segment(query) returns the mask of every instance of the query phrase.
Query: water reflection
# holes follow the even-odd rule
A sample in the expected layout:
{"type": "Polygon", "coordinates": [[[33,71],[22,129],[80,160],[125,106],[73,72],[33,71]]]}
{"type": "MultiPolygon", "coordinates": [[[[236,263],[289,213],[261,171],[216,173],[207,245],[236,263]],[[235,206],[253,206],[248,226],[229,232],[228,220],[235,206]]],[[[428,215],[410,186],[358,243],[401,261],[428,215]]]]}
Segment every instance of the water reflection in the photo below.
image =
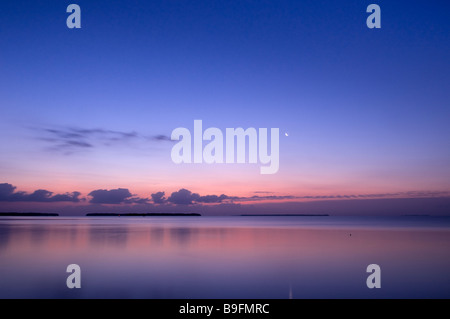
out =
{"type": "Polygon", "coordinates": [[[128,229],[128,225],[107,225],[109,224],[100,225],[94,224],[96,225],[88,225],[89,243],[92,247],[100,248],[105,247],[113,247],[116,249],[122,249],[126,248],[127,244],[129,230],[128,229]]]}
{"type": "Polygon", "coordinates": [[[198,230],[194,228],[171,228],[169,231],[170,240],[173,244],[182,247],[180,248],[185,248],[193,243],[191,241],[195,241],[198,234],[198,230]]]}
{"type": "Polygon", "coordinates": [[[0,250],[7,249],[9,245],[11,233],[11,225],[7,224],[0,224],[0,250]]]}
{"type": "Polygon", "coordinates": [[[383,228],[378,223],[376,228],[364,227],[319,227],[316,220],[313,228],[284,226],[265,220],[263,224],[251,226],[247,219],[241,223],[238,217],[217,223],[210,220],[192,222],[181,219],[106,219],[49,219],[45,220],[22,219],[0,220],[0,298],[305,298],[450,298],[450,278],[448,271],[450,264],[450,228],[390,227],[383,228]],[[65,285],[65,269],[69,263],[78,263],[82,269],[83,286],[81,290],[68,290],[65,285]],[[383,288],[376,291],[368,289],[365,285],[367,264],[378,263],[383,271],[383,288]]]}
{"type": "Polygon", "coordinates": [[[151,227],[149,231],[150,241],[150,245],[162,245],[164,238],[165,234],[164,233],[164,228],[160,227],[151,227]]]}

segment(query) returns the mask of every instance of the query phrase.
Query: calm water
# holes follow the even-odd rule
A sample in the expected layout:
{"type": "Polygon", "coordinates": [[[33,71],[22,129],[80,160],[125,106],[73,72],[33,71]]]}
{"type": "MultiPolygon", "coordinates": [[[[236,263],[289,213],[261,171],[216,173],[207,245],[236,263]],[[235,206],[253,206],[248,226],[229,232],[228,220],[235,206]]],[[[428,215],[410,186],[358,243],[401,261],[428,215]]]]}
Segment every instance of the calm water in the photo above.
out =
{"type": "Polygon", "coordinates": [[[0,218],[0,298],[450,298],[450,218],[414,217],[382,218],[327,217],[120,217],[78,218],[58,217],[26,218],[0,218]],[[366,285],[366,266],[373,263],[381,266],[381,289],[369,289],[366,285]],[[66,285],[66,266],[74,263],[81,267],[81,289],[68,289],[66,285]]]}

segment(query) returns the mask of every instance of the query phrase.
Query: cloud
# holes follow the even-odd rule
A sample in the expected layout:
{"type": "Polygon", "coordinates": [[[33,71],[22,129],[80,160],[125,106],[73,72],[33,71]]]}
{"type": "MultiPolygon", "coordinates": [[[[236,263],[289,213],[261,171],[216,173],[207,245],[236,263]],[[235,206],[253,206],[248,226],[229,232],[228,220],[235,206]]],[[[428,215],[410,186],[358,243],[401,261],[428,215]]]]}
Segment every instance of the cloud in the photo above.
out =
{"type": "Polygon", "coordinates": [[[38,139],[48,142],[52,145],[50,149],[54,151],[62,151],[68,154],[70,154],[78,150],[89,148],[100,145],[110,146],[113,143],[130,140],[138,137],[137,132],[125,132],[102,129],[86,129],[69,127],[71,128],[49,129],[48,128],[39,130],[46,135],[38,139]]]}
{"type": "MultiPolygon", "coordinates": [[[[332,195],[306,195],[302,196],[286,195],[257,195],[240,197],[238,196],[231,196],[223,194],[219,195],[207,195],[201,196],[188,190],[183,188],[178,191],[171,194],[167,200],[157,196],[163,196],[165,192],[159,192],[155,194],[152,194],[153,202],[159,204],[163,204],[168,202],[177,205],[210,204],[246,202],[269,201],[287,201],[310,200],[357,199],[393,198],[409,198],[450,196],[450,192],[433,192],[429,191],[413,192],[385,193],[370,194],[332,195]]],[[[256,193],[269,194],[274,192],[261,191],[256,193]]]]}
{"type": "Polygon", "coordinates": [[[76,128],[70,127],[72,128],[52,129],[45,129],[43,130],[51,134],[55,137],[62,139],[82,139],[89,138],[93,136],[100,136],[105,139],[116,140],[124,139],[137,137],[139,135],[135,132],[126,132],[110,130],[97,128],[98,129],[88,129],[76,128]]]}
{"type": "Polygon", "coordinates": [[[16,187],[8,183],[2,183],[0,186],[0,201],[13,202],[79,202],[80,193],[75,191],[71,193],[53,195],[53,192],[46,190],[41,189],[37,190],[30,194],[23,192],[15,192],[16,187]]]}
{"type": "Polygon", "coordinates": [[[202,203],[220,203],[224,200],[230,198],[226,195],[223,194],[219,196],[215,195],[209,195],[201,196],[195,200],[197,201],[195,202],[202,203]]]}
{"type": "Polygon", "coordinates": [[[66,146],[70,146],[83,147],[92,147],[94,146],[86,142],[80,141],[73,141],[71,140],[66,142],[66,146]]]}
{"type": "Polygon", "coordinates": [[[193,200],[194,201],[200,197],[199,194],[195,193],[183,188],[176,192],[173,192],[170,197],[169,195],[168,201],[174,204],[179,205],[189,205],[193,204],[193,200]]]}
{"type": "MultiPolygon", "coordinates": [[[[248,201],[283,200],[312,200],[335,199],[359,199],[382,198],[405,198],[426,197],[430,197],[449,196],[450,194],[449,192],[439,192],[425,191],[423,192],[409,192],[387,193],[366,194],[362,194],[338,195],[306,195],[302,196],[284,195],[267,195],[263,196],[257,195],[246,197],[228,196],[227,199],[235,201],[239,201],[243,202],[248,201]]],[[[268,191],[263,193],[269,193],[268,191]]]]}
{"type": "Polygon", "coordinates": [[[45,142],[50,145],[49,150],[54,151],[62,152],[66,154],[70,154],[90,148],[103,146],[110,147],[119,144],[129,144],[132,142],[139,142],[143,144],[150,142],[173,142],[169,136],[161,134],[153,136],[146,136],[133,131],[121,131],[98,128],[91,129],[72,127],[65,127],[61,128],[38,128],[39,134],[38,139],[45,142]]]}
{"type": "Polygon", "coordinates": [[[239,199],[252,200],[281,200],[290,199],[294,199],[297,197],[290,195],[285,195],[281,196],[277,195],[269,195],[263,196],[253,195],[255,196],[241,198],[239,199]]]}
{"type": "Polygon", "coordinates": [[[173,192],[167,200],[169,202],[178,205],[189,205],[197,203],[221,203],[225,200],[231,198],[225,194],[219,195],[221,196],[215,195],[209,195],[201,196],[188,190],[183,188],[176,192],[173,192]]]}
{"type": "MultiPolygon", "coordinates": [[[[417,191],[386,193],[360,194],[336,195],[304,195],[300,196],[286,195],[269,195],[269,192],[260,193],[263,195],[256,195],[244,197],[233,196],[222,194],[220,195],[210,194],[202,196],[187,189],[183,188],[174,192],[166,199],[165,192],[161,191],[151,194],[151,199],[139,197],[131,193],[129,189],[125,188],[109,189],[99,189],[91,191],[88,195],[90,198],[89,203],[94,204],[130,204],[130,207],[141,207],[141,209],[154,207],[158,207],[166,209],[184,209],[183,206],[187,209],[208,209],[225,205],[233,205],[242,203],[246,206],[261,202],[265,204],[278,205],[283,202],[288,203],[311,202],[331,200],[354,200],[387,199],[428,198],[446,198],[450,197],[450,192],[446,191],[417,191]]],[[[70,193],[56,194],[44,189],[39,189],[29,193],[21,191],[17,191],[14,185],[7,183],[0,183],[0,202],[37,202],[44,203],[67,202],[76,203],[87,200],[84,198],[80,198],[80,192],[75,191],[70,193]]]]}
{"type": "Polygon", "coordinates": [[[152,139],[157,141],[161,141],[176,142],[169,137],[170,136],[164,135],[155,135],[157,136],[153,136],[152,139]]]}
{"type": "Polygon", "coordinates": [[[99,204],[143,204],[148,203],[149,199],[145,198],[134,197],[128,189],[122,188],[117,188],[119,189],[105,190],[104,189],[94,190],[87,195],[93,198],[88,202],[99,204]]]}
{"type": "Polygon", "coordinates": [[[164,196],[165,194],[165,192],[156,192],[158,193],[151,194],[152,199],[155,204],[162,204],[166,203],[167,200],[166,199],[164,196]]]}
{"type": "Polygon", "coordinates": [[[9,196],[15,191],[16,187],[8,183],[1,183],[0,186],[0,199],[3,198],[5,198],[9,196]]]}

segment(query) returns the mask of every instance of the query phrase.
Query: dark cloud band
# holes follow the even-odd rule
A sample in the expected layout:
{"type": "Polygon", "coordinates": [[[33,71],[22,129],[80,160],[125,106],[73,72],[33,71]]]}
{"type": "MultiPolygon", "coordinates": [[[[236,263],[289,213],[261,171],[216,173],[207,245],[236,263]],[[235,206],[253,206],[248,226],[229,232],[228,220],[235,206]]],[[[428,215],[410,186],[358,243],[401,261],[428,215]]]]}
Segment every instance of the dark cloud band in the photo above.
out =
{"type": "Polygon", "coordinates": [[[2,183],[0,186],[0,201],[15,202],[78,202],[81,200],[79,198],[80,194],[79,192],[75,192],[63,194],[59,194],[53,195],[53,193],[49,191],[43,189],[37,190],[30,194],[23,192],[15,192],[16,187],[8,183],[2,183]]]}

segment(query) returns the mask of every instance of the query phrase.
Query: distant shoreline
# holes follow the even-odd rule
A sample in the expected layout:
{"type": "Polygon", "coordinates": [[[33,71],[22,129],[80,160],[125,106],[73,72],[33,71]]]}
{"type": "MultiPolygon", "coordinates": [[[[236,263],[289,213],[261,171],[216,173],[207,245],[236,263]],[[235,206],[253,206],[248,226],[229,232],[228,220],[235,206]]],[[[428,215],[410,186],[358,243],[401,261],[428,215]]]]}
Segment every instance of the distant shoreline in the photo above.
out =
{"type": "Polygon", "coordinates": [[[85,216],[92,217],[103,217],[101,216],[108,217],[123,217],[121,216],[128,217],[135,217],[133,216],[142,217],[163,216],[201,216],[201,214],[195,213],[126,213],[122,214],[114,213],[89,213],[85,216]]]}
{"type": "Polygon", "coordinates": [[[326,216],[331,216],[327,214],[243,214],[238,216],[253,216],[257,217],[266,216],[275,216],[279,217],[298,216],[310,217],[319,216],[321,217],[326,216]]]}
{"type": "MultiPolygon", "coordinates": [[[[0,218],[5,217],[37,217],[35,218],[43,217],[53,217],[64,218],[69,217],[73,218],[86,217],[199,217],[204,215],[197,213],[87,213],[83,215],[61,215],[57,213],[21,212],[0,212],[0,218]]],[[[220,215],[204,216],[205,218],[214,217],[281,217],[279,218],[288,217],[359,217],[363,218],[370,217],[403,218],[450,218],[450,216],[446,215],[416,214],[408,214],[388,216],[386,215],[374,215],[360,216],[340,215],[318,214],[237,214],[235,215],[220,215]]]]}

